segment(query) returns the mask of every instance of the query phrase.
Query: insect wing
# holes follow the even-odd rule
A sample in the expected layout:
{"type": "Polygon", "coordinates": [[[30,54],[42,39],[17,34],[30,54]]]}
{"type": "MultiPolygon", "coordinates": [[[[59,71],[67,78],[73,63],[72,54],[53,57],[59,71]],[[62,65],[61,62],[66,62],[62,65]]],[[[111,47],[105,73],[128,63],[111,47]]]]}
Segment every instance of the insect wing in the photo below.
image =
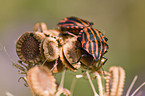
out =
{"type": "Polygon", "coordinates": [[[68,26],[74,27],[78,26],[78,28],[81,28],[93,25],[93,23],[79,18],[71,16],[72,17],[67,17],[60,21],[58,24],[59,27],[64,27],[68,28],[68,26]]]}
{"type": "Polygon", "coordinates": [[[109,48],[107,43],[105,39],[106,37],[104,35],[100,35],[100,34],[96,29],[89,27],[86,28],[82,30],[81,31],[79,34],[78,39],[81,43],[82,44],[82,48],[88,52],[89,54],[93,56],[96,61],[98,61],[103,54],[105,54],[108,49],[109,48]]]}
{"type": "Polygon", "coordinates": [[[107,39],[104,34],[102,32],[98,31],[101,37],[103,37],[106,42],[108,41],[108,37],[107,39]]]}
{"type": "Polygon", "coordinates": [[[74,33],[72,34],[78,35],[80,31],[81,30],[86,27],[93,25],[93,23],[79,18],[75,17],[71,16],[73,17],[67,17],[62,20],[58,23],[58,25],[61,29],[63,31],[68,31],[74,33]]]}

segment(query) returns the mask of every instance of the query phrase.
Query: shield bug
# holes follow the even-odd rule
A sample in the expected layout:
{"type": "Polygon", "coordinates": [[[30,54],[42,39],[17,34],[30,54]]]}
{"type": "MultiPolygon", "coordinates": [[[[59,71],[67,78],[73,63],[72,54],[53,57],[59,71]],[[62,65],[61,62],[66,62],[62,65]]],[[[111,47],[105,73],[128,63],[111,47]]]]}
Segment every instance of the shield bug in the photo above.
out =
{"type": "Polygon", "coordinates": [[[107,51],[109,47],[108,46],[107,41],[108,39],[99,31],[91,27],[86,27],[88,28],[85,28],[82,30],[80,32],[77,39],[78,39],[78,40],[81,44],[79,48],[81,49],[83,54],[84,54],[86,55],[82,55],[82,60],[80,59],[81,62],[83,59],[84,58],[86,58],[86,56],[90,56],[88,57],[93,59],[92,60],[90,64],[89,65],[89,66],[93,65],[93,62],[98,62],[99,60],[99,64],[100,62],[102,66],[107,60],[104,56],[103,58],[103,56],[107,51]]]}
{"type": "Polygon", "coordinates": [[[80,31],[81,30],[86,27],[92,26],[93,24],[94,23],[81,19],[76,17],[70,16],[71,17],[67,17],[62,20],[58,23],[58,25],[61,29],[63,31],[67,31],[72,33],[76,35],[78,35],[80,31]]]}

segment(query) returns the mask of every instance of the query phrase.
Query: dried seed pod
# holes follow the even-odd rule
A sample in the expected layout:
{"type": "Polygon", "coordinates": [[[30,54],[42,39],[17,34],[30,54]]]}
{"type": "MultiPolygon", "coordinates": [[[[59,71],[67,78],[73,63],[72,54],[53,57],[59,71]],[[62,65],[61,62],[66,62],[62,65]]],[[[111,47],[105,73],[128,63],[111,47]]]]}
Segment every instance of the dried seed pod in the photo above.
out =
{"type": "Polygon", "coordinates": [[[46,37],[41,44],[41,53],[44,58],[49,62],[56,60],[57,60],[58,56],[59,58],[59,53],[58,42],[56,41],[57,40],[51,37],[46,37]]]}
{"type": "Polygon", "coordinates": [[[109,73],[111,74],[110,79],[109,78],[106,82],[106,90],[108,95],[111,96],[121,96],[123,92],[124,85],[125,79],[125,72],[123,68],[121,67],[120,67],[113,66],[109,68],[109,73]]]}
{"type": "Polygon", "coordinates": [[[64,65],[69,69],[75,72],[76,71],[78,70],[74,68],[68,61],[65,57],[63,51],[61,49],[60,58],[61,60],[64,65]]]}
{"type": "Polygon", "coordinates": [[[63,48],[62,51],[62,52],[60,56],[61,59],[63,64],[65,64],[70,70],[75,71],[80,67],[80,63],[81,62],[77,63],[74,62],[77,62],[79,58],[79,55],[78,57],[76,47],[77,39],[75,37],[71,37],[73,38],[69,38],[68,41],[67,39],[65,44],[64,44],[62,48],[63,48]],[[72,64],[74,63],[75,63],[76,64],[72,64]]]}
{"type": "Polygon", "coordinates": [[[50,29],[46,31],[43,33],[47,35],[47,36],[51,35],[49,36],[59,37],[59,34],[63,32],[58,29],[50,29]]]}
{"type": "Polygon", "coordinates": [[[30,87],[33,93],[40,96],[53,96],[55,95],[57,84],[56,86],[56,81],[50,70],[45,66],[41,66],[43,65],[39,66],[36,66],[30,69],[27,74],[27,80],[30,87]]]}
{"type": "Polygon", "coordinates": [[[59,35],[63,32],[57,29],[50,29],[48,30],[43,32],[47,37],[51,37],[56,39],[59,45],[62,46],[63,44],[63,40],[61,36],[59,35]]]}
{"type": "Polygon", "coordinates": [[[43,38],[45,38],[45,35],[42,33],[38,32],[34,32],[30,31],[32,32],[27,32],[21,35],[17,40],[16,47],[16,51],[18,56],[24,63],[31,64],[38,63],[41,59],[40,48],[40,44],[43,38]]]}
{"type": "Polygon", "coordinates": [[[34,26],[33,31],[35,31],[42,32],[47,31],[47,27],[45,23],[43,22],[41,23],[36,23],[34,26]]]}

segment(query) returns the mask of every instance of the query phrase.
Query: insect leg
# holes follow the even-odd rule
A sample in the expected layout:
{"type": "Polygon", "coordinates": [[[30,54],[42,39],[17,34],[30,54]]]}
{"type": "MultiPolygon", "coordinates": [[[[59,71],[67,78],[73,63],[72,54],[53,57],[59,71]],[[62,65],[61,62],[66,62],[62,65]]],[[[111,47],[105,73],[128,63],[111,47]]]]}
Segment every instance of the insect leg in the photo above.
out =
{"type": "Polygon", "coordinates": [[[21,79],[23,79],[25,83],[24,82],[25,87],[28,87],[28,83],[27,82],[26,77],[20,77],[18,80],[19,83],[21,79]]]}
{"type": "Polygon", "coordinates": [[[80,62],[81,58],[85,56],[87,56],[87,54],[82,54],[84,55],[81,55],[77,62],[72,63],[72,64],[76,64],[76,63],[80,62]]]}
{"type": "Polygon", "coordinates": [[[94,59],[93,59],[91,63],[87,69],[87,70],[93,65],[94,59]]]}
{"type": "MultiPolygon", "coordinates": [[[[108,59],[109,58],[107,58],[103,56],[101,57],[104,59],[102,65],[104,65],[108,59]]],[[[101,61],[102,63],[102,60],[101,61]]]]}
{"type": "Polygon", "coordinates": [[[57,64],[58,58],[55,62],[54,66],[52,67],[51,71],[53,71],[56,66],[57,68],[58,62],[57,64]]]}

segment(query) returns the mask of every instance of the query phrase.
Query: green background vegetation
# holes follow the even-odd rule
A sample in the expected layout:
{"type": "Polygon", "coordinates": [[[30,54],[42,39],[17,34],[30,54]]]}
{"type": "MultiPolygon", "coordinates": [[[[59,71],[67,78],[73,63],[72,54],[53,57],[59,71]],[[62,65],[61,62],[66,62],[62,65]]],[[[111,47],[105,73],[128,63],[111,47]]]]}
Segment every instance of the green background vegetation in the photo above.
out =
{"type": "MultiPolygon", "coordinates": [[[[59,21],[65,17],[70,16],[75,16],[86,19],[86,20],[94,22],[94,27],[101,31],[108,37],[109,41],[108,41],[110,48],[105,56],[108,57],[107,63],[103,66],[104,70],[108,70],[109,67],[114,65],[123,67],[126,71],[126,82],[124,94],[126,92],[134,76],[138,74],[139,78],[133,90],[137,88],[145,79],[145,42],[145,0],[40,0],[1,0],[0,3],[0,41],[6,48],[12,59],[16,61],[18,60],[15,50],[15,43],[18,37],[24,32],[33,30],[33,25],[38,22],[45,22],[48,26],[48,28],[56,28],[59,21]]],[[[23,86],[24,82],[22,80],[20,83],[16,80],[22,75],[18,75],[16,67],[13,67],[11,62],[3,51],[1,49],[0,54],[0,96],[4,96],[6,91],[10,92],[16,96],[31,96],[30,89],[23,86]]],[[[78,79],[74,92],[74,96],[93,96],[93,93],[91,89],[90,85],[87,80],[86,80],[82,79],[78,79]]],[[[70,88],[71,83],[73,76],[68,70],[65,80],[65,87],[70,88]]],[[[139,90],[145,94],[145,88],[139,90]]],[[[57,77],[58,79],[62,76],[58,73],[57,77]]],[[[94,81],[95,84],[98,81],[94,81]]]]}

